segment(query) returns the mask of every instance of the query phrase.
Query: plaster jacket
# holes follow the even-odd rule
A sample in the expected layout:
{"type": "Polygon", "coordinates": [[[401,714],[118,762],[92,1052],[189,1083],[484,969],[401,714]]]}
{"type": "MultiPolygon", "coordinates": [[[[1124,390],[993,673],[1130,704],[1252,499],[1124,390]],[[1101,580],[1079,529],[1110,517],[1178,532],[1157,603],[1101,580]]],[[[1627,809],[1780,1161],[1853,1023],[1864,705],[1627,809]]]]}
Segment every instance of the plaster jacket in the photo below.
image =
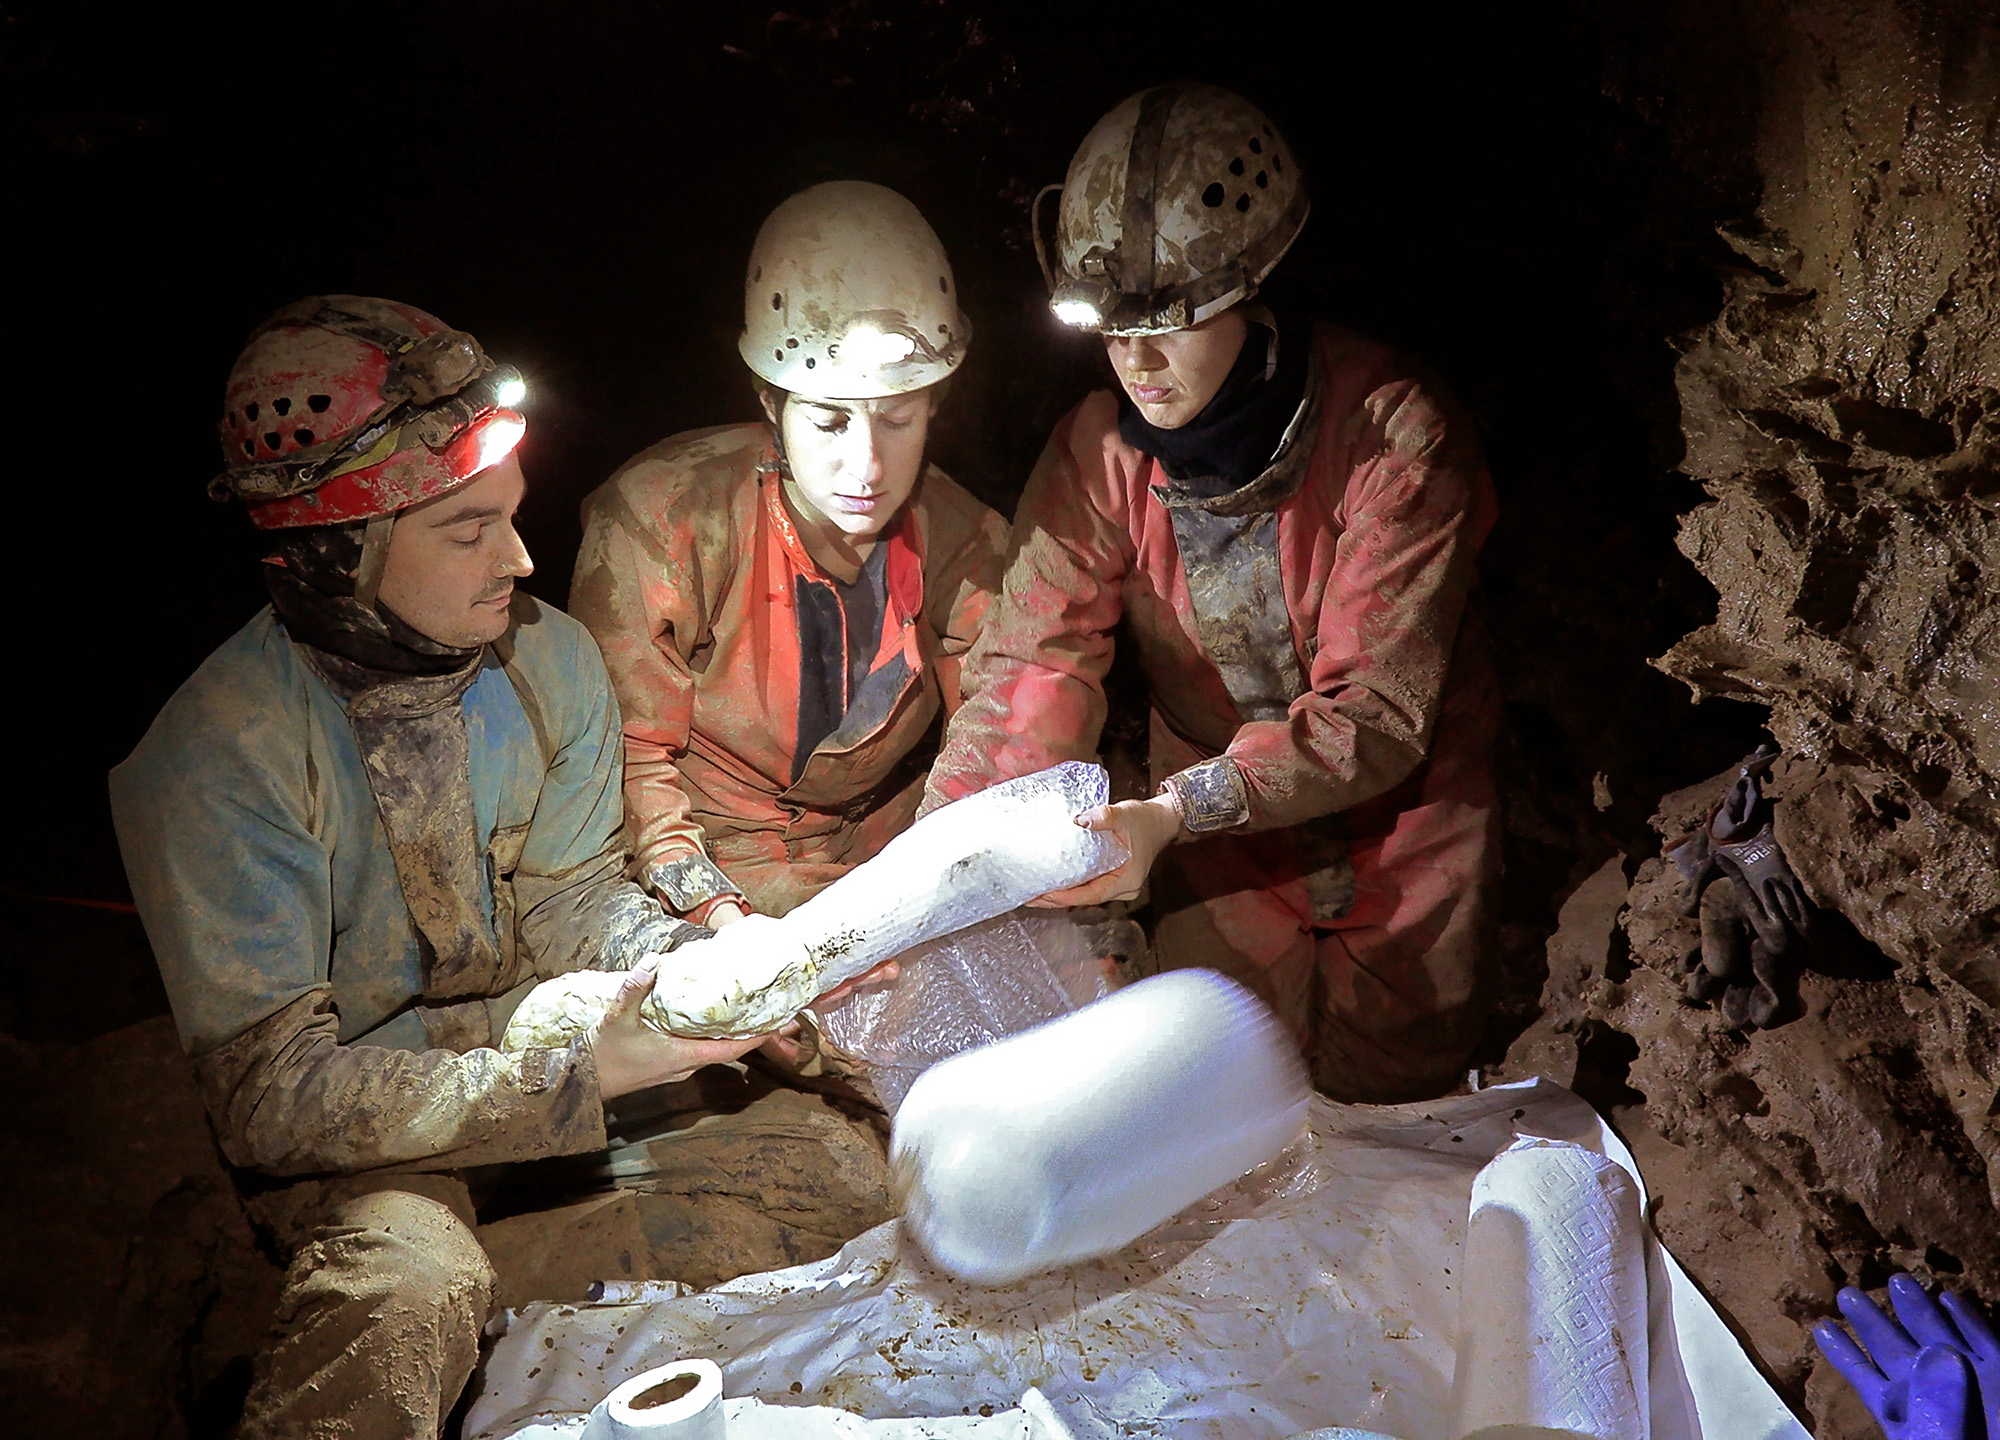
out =
{"type": "Polygon", "coordinates": [[[959,667],[998,587],[1005,522],[934,467],[927,465],[900,517],[884,535],[886,601],[877,652],[831,733],[809,752],[800,752],[801,612],[815,588],[830,593],[831,579],[808,554],[785,507],[777,458],[768,425],[752,424],[682,434],[641,453],[589,497],[571,603],[601,644],[625,717],[625,801],[641,875],[678,874],[671,906],[689,912],[732,881],[760,912],[782,914],[879,849],[914,818],[933,724],[959,705],[959,667]]]}
{"type": "Polygon", "coordinates": [[[601,1102],[588,1041],[512,1057],[490,1048],[519,998],[537,980],[580,968],[618,969],[694,935],[624,878],[616,705],[599,655],[581,624],[517,591],[510,634],[494,646],[462,699],[475,834],[481,847],[483,918],[495,938],[496,969],[446,1000],[426,996],[428,953],[411,918],[347,712],[267,608],[211,655],[163,709],[131,757],[111,774],[113,816],[133,892],[225,1153],[234,1164],[278,1175],[345,1173],[396,1166],[435,1169],[576,1152],[604,1144],[601,1102]]]}
{"type": "MultiPolygon", "coordinates": [[[[1468,420],[1393,350],[1331,327],[1317,327],[1313,363],[1317,418],[1301,477],[1275,506],[1271,537],[1291,654],[1255,670],[1302,676],[1305,689],[1261,719],[1245,714],[1232,697],[1226,669],[1242,688],[1247,655],[1214,656],[1203,644],[1202,594],[1192,593],[1176,534],[1172,484],[1158,463],[1121,439],[1115,394],[1096,392],[1060,422],[1029,481],[1014,523],[1003,591],[965,665],[966,697],[931,773],[926,808],[1050,764],[1094,755],[1106,710],[1103,683],[1122,621],[1150,683],[1155,780],[1219,755],[1234,761],[1248,795],[1243,832],[1283,828],[1366,805],[1411,779],[1436,744],[1483,751],[1493,733],[1491,670],[1477,645],[1454,652],[1473,584],[1475,553],[1497,515],[1491,485],[1468,420]]],[[[1264,625],[1242,626],[1245,643],[1258,643],[1264,625]]]]}

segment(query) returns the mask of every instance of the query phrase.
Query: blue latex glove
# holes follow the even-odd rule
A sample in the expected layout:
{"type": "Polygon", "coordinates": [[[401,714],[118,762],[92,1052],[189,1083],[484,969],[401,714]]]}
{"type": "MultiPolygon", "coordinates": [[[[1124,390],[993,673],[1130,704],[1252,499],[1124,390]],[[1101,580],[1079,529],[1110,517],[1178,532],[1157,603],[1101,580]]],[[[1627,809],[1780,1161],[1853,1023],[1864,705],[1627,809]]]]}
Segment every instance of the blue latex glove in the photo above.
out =
{"type": "Polygon", "coordinates": [[[1911,1276],[1898,1274],[1888,1284],[1897,1319],[1890,1319],[1863,1291],[1850,1287],[1840,1291],[1839,1307],[1866,1347],[1865,1351],[1837,1325],[1825,1320],[1814,1327],[1814,1340],[1824,1355],[1855,1389],[1891,1440],[2000,1440],[2000,1341],[1975,1304],[1947,1290],[1941,1307],[1911,1276]]]}

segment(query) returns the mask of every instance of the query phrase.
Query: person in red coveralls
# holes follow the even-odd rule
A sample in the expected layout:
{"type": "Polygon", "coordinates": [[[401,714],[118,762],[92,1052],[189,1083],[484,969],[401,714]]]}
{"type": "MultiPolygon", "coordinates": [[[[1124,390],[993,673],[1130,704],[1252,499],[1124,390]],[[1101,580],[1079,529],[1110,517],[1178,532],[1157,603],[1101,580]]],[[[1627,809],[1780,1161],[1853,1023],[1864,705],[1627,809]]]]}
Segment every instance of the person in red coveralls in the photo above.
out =
{"type": "MultiPolygon", "coordinates": [[[[828,181],[790,196],[765,219],[746,265],[745,326],[738,345],[765,411],[762,421],[679,433],[636,455],[588,498],[570,603],[600,644],[623,717],[625,812],[639,881],[676,917],[719,929],[753,912],[780,917],[880,850],[913,820],[941,721],[959,703],[958,667],[998,587],[1005,522],[925,458],[929,422],[966,353],[971,332],[943,246],[916,207],[899,193],[864,181],[828,181]]],[[[784,1035],[769,1047],[781,1063],[815,1065],[784,1035]]]]}
{"type": "Polygon", "coordinates": [[[963,667],[964,696],[927,783],[926,808],[1096,749],[1107,710],[1103,682],[1121,623],[1150,686],[1153,798],[1115,803],[1079,821],[1118,834],[1132,854],[1119,870],[1041,903],[1090,906],[1137,896],[1150,877],[1156,967],[1213,966],[1257,990],[1293,1028],[1319,1088],[1339,1099],[1387,1103],[1436,1095],[1458,1083],[1483,1021],[1482,956],[1493,917],[1499,821],[1489,762],[1499,706],[1475,601],[1475,556],[1497,509],[1472,424],[1446,391],[1403,355],[1258,294],[1306,222],[1308,196],[1290,147],[1259,109],[1215,86],[1175,83],[1133,95],[1096,124],[1070,164],[1052,226],[1035,225],[1058,319],[1101,334],[1121,390],[1094,392],[1060,422],[1030,478],[1013,525],[1003,586],[963,667]]]}

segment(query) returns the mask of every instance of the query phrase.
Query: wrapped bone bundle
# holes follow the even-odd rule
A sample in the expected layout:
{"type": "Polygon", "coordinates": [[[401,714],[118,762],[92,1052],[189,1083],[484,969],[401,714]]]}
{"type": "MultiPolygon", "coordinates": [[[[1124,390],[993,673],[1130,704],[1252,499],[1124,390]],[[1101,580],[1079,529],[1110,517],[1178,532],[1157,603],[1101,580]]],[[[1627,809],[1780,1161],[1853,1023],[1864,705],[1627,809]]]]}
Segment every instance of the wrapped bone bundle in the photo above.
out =
{"type": "MultiPolygon", "coordinates": [[[[1071,762],[997,785],[932,812],[860,865],[783,917],[749,916],[706,940],[662,956],[657,981],[640,1017],[661,1032],[688,1037],[750,1036],[777,1029],[817,997],[914,946],[1002,914],[1048,891],[1073,886],[1115,868],[1126,856],[1117,841],[1075,825],[1074,817],[1108,800],[1108,776],[1094,764],[1071,762]]],[[[502,1041],[504,1051],[561,1046],[603,1016],[624,977],[585,970],[538,984],[517,1010],[502,1041]]]]}
{"type": "Polygon", "coordinates": [[[917,1078],[895,1116],[890,1160],[905,1229],[943,1270],[975,1284],[996,1285],[1117,1251],[1205,1195],[1280,1155],[1304,1130],[1311,1091],[1303,1063],[1282,1023],[1250,991],[1212,970],[1190,969],[1153,976],[1058,1020],[941,1061],[917,1078]]]}

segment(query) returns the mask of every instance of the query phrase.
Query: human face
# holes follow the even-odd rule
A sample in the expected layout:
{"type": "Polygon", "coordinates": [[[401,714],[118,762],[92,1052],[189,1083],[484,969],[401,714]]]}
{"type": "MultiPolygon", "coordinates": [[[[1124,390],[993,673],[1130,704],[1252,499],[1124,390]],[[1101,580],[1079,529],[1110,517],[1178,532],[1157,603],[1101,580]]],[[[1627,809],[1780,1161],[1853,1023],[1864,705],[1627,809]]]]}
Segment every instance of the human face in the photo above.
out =
{"type": "Polygon", "coordinates": [[[1108,355],[1121,384],[1147,422],[1158,429],[1178,429],[1194,419],[1216,395],[1236,362],[1246,338],[1248,324],[1238,310],[1232,308],[1191,327],[1160,334],[1104,337],[1108,355]]]}
{"type": "Polygon", "coordinates": [[[399,513],[391,533],[379,593],[380,600],[420,633],[443,645],[466,649],[496,640],[506,632],[515,580],[531,574],[534,566],[513,524],[526,484],[518,459],[511,455],[461,487],[399,513]]]}
{"type": "Polygon", "coordinates": [[[928,390],[868,400],[819,400],[800,395],[788,396],[778,420],[791,473],[785,492],[804,531],[828,541],[864,550],[886,530],[909,499],[921,472],[928,425],[936,400],[928,390]]]}

